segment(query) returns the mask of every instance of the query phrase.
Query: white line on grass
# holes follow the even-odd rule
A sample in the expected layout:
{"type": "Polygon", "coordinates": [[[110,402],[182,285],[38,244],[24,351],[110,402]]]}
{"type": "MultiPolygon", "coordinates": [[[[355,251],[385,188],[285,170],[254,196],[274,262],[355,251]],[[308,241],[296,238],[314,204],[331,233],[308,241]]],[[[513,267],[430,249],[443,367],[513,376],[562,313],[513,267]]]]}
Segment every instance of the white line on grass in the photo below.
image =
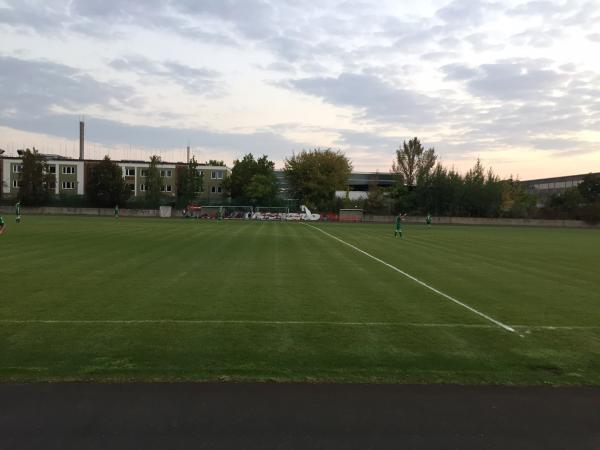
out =
{"type": "Polygon", "coordinates": [[[325,231],[320,228],[303,222],[302,224],[319,231],[324,234],[344,244],[380,263],[390,268],[441,296],[461,306],[491,322],[505,330],[511,332],[516,332],[515,329],[485,314],[447,294],[435,288],[413,276],[390,264],[355,246],[325,231]]]}

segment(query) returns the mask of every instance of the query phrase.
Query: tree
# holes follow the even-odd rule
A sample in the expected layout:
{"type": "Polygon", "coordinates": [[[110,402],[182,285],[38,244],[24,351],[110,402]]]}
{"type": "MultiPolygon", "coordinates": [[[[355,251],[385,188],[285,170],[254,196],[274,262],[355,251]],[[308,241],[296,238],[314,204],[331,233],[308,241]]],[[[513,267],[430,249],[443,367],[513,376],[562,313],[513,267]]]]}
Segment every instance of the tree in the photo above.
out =
{"type": "Polygon", "coordinates": [[[339,151],[315,149],[310,151],[305,150],[286,159],[284,173],[293,194],[308,206],[322,210],[334,208],[336,190],[345,190],[352,170],[352,165],[346,156],[339,151]]]}
{"type": "Polygon", "coordinates": [[[584,199],[588,202],[593,202],[600,201],[600,175],[595,175],[591,173],[584,177],[583,181],[578,185],[578,189],[584,199]]]}
{"type": "Polygon", "coordinates": [[[161,162],[161,158],[154,154],[150,159],[150,163],[148,168],[145,182],[146,186],[146,199],[155,207],[159,207],[161,195],[163,185],[163,181],[160,175],[160,171],[158,166],[161,162]]]}
{"type": "Polygon", "coordinates": [[[205,163],[207,164],[204,165],[213,166],[225,166],[225,164],[223,160],[212,160],[212,159],[205,163]]]}
{"type": "Polygon", "coordinates": [[[177,189],[177,193],[180,205],[186,205],[196,198],[199,192],[201,192],[203,183],[203,173],[197,169],[198,165],[194,157],[192,158],[187,165],[178,168],[178,172],[177,181],[178,185],[177,189]]]}
{"type": "Polygon", "coordinates": [[[223,187],[226,193],[237,201],[246,202],[250,202],[256,204],[272,204],[277,194],[277,182],[274,170],[275,164],[264,155],[256,160],[251,153],[246,155],[240,160],[235,160],[233,166],[231,174],[223,183],[223,187]]]}
{"type": "Polygon", "coordinates": [[[249,199],[253,204],[266,205],[270,205],[274,204],[278,191],[276,178],[274,173],[266,174],[259,173],[254,175],[245,189],[245,197],[249,199]]]}
{"type": "Polygon", "coordinates": [[[484,216],[485,203],[484,196],[485,198],[484,188],[486,180],[485,175],[485,169],[478,158],[474,167],[468,171],[464,178],[464,184],[462,204],[463,213],[468,216],[480,217],[484,216]]]}
{"type": "Polygon", "coordinates": [[[48,173],[46,161],[43,156],[39,154],[35,148],[32,150],[28,149],[24,152],[22,160],[23,170],[21,176],[21,185],[18,196],[19,200],[24,205],[32,206],[39,205],[46,203],[50,195],[50,187],[51,183],[56,181],[54,175],[48,173]]]}
{"type": "Polygon", "coordinates": [[[417,137],[413,137],[407,144],[405,140],[402,146],[396,152],[396,159],[393,163],[392,172],[398,174],[401,182],[409,186],[414,186],[417,180],[422,177],[428,175],[433,168],[437,159],[434,148],[424,149],[417,137]]]}
{"type": "Polygon", "coordinates": [[[535,195],[529,193],[518,180],[514,180],[511,175],[510,178],[501,182],[501,203],[500,210],[502,215],[515,218],[525,218],[531,215],[537,203],[537,199],[535,195]]]}
{"type": "Polygon", "coordinates": [[[550,213],[554,218],[569,219],[578,219],[579,215],[580,207],[585,203],[585,199],[577,187],[573,187],[559,194],[556,194],[551,197],[547,208],[546,209],[546,213],[550,213]]]}
{"type": "Polygon", "coordinates": [[[382,188],[378,186],[377,181],[371,181],[369,184],[369,189],[367,198],[364,205],[367,213],[373,214],[382,213],[384,208],[384,192],[382,188]]]}
{"type": "Polygon", "coordinates": [[[95,206],[102,207],[112,207],[116,205],[124,205],[131,194],[131,191],[123,178],[122,170],[116,162],[112,162],[108,154],[101,162],[91,167],[88,173],[87,189],[86,189],[88,197],[95,206]]]}

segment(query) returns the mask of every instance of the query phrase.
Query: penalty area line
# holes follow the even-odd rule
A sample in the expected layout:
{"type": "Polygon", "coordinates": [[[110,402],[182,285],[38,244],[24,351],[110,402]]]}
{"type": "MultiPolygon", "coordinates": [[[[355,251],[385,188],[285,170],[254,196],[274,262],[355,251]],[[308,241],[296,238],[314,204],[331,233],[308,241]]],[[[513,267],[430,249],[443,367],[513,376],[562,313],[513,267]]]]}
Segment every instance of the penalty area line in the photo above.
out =
{"type": "Polygon", "coordinates": [[[516,330],[510,326],[503,323],[457,299],[441,291],[413,276],[393,265],[388,263],[365,251],[343,240],[332,234],[325,231],[318,227],[305,223],[301,223],[304,225],[314,229],[347,246],[353,249],[399,273],[426,288],[454,303],[462,307],[483,318],[501,328],[512,333],[516,333],[516,330]]]}

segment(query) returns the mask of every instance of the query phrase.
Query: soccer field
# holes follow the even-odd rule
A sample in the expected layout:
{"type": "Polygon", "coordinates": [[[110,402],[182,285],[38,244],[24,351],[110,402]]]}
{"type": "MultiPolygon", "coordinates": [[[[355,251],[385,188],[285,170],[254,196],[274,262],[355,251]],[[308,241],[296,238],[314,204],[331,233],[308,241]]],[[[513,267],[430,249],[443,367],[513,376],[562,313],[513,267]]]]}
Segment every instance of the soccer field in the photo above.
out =
{"type": "Polygon", "coordinates": [[[7,233],[0,237],[0,380],[268,380],[447,383],[600,384],[600,232],[595,230],[439,226],[429,229],[421,225],[404,226],[405,240],[394,239],[392,225],[257,222],[26,216],[20,226],[9,220],[7,233]]]}

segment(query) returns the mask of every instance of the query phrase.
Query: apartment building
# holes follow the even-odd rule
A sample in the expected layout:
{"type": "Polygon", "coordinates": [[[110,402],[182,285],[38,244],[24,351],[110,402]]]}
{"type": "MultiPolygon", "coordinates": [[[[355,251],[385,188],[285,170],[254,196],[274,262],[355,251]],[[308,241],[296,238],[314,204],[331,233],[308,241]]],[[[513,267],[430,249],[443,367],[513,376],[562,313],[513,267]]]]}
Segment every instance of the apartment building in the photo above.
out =
{"type": "MultiPolygon", "coordinates": [[[[99,160],[80,160],[64,158],[46,158],[48,173],[52,174],[55,178],[50,187],[54,194],[63,196],[72,195],[85,195],[85,187],[86,175],[92,167],[100,162],[99,160]]],[[[199,197],[214,202],[224,199],[223,182],[231,172],[226,166],[199,165],[197,169],[203,178],[203,185],[199,197]]],[[[22,176],[23,166],[21,157],[2,157],[0,161],[0,178],[1,192],[4,197],[16,197],[22,184],[22,176]]],[[[124,179],[130,188],[134,197],[144,196],[147,189],[146,179],[150,162],[144,161],[115,161],[122,170],[124,179]]],[[[163,194],[175,198],[177,194],[177,176],[179,171],[185,168],[186,163],[170,163],[166,162],[158,165],[163,187],[163,194]]]]}

